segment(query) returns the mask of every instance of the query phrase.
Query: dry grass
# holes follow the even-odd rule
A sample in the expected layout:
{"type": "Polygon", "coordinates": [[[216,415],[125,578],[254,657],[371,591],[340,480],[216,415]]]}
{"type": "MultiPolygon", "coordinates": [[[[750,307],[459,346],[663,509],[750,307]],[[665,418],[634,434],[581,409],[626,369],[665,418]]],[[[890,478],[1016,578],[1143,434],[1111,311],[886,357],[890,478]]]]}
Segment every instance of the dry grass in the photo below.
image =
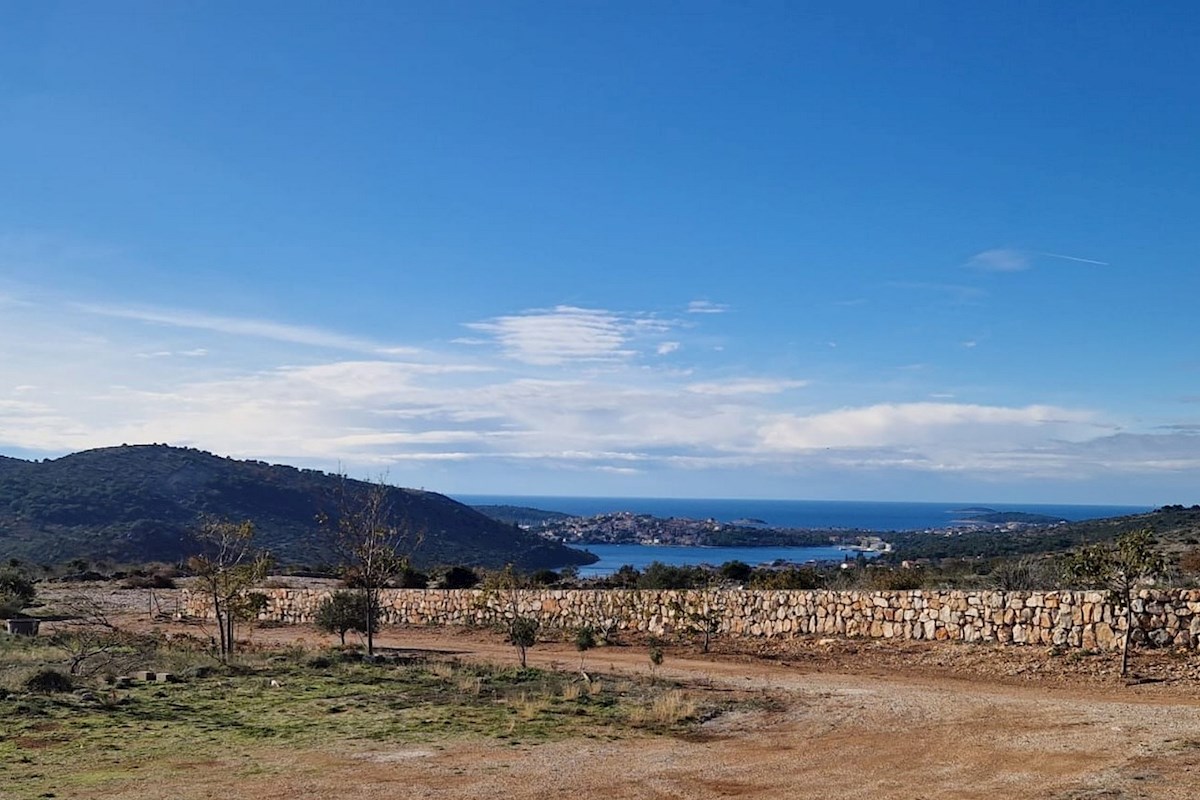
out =
{"type": "Polygon", "coordinates": [[[635,725],[646,727],[664,727],[677,725],[694,718],[698,708],[697,702],[683,691],[672,690],[654,698],[650,705],[635,709],[630,716],[630,722],[635,725]]]}
{"type": "Polygon", "coordinates": [[[435,662],[428,665],[426,669],[433,676],[445,680],[449,680],[455,676],[455,670],[454,665],[446,662],[435,662]]]}
{"type": "Polygon", "coordinates": [[[484,680],[481,676],[469,676],[461,677],[457,682],[458,689],[466,696],[471,697],[479,697],[482,691],[484,680]]]}

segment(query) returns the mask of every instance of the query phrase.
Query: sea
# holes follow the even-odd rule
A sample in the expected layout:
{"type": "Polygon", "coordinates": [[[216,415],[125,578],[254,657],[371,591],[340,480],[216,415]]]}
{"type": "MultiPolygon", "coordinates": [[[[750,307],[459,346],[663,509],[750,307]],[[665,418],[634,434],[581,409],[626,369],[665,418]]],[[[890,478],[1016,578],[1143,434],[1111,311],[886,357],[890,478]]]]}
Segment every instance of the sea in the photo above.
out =
{"type": "MultiPolygon", "coordinates": [[[[772,527],[853,529],[878,532],[945,528],[968,516],[964,509],[988,508],[997,511],[1027,512],[1073,521],[1142,513],[1152,510],[1150,506],[1104,505],[1028,504],[977,502],[904,502],[613,497],[525,496],[499,495],[460,495],[453,498],[468,505],[511,505],[584,516],[625,511],[665,518],[713,519],[725,523],[753,520],[772,527]]],[[[640,545],[591,545],[585,547],[602,560],[581,570],[581,575],[606,575],[628,563],[640,569],[656,560],[673,565],[718,564],[737,559],[753,565],[781,560],[791,563],[842,560],[849,553],[832,547],[705,548],[640,545]]]]}

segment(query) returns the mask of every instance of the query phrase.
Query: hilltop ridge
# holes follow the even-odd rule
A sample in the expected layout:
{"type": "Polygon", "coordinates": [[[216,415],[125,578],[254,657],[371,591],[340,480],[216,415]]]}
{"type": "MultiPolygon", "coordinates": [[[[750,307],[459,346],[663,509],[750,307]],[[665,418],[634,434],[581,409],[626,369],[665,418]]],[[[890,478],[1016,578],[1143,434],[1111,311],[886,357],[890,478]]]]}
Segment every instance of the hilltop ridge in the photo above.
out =
{"type": "MultiPolygon", "coordinates": [[[[315,564],[330,560],[329,537],[316,522],[321,513],[336,517],[340,476],[261,461],[232,459],[195,449],[158,445],[125,445],[83,451],[52,460],[30,461],[0,455],[0,556],[50,564],[76,558],[103,558],[119,562],[180,560],[195,550],[192,532],[204,516],[254,521],[260,545],[270,549],[280,564],[315,564]]],[[[455,563],[494,567],[510,562],[525,569],[591,563],[592,557],[496,521],[439,493],[389,486],[388,493],[396,524],[407,524],[421,533],[421,542],[412,555],[418,564],[455,563]]],[[[347,479],[347,486],[356,492],[367,487],[364,482],[347,479]]]]}

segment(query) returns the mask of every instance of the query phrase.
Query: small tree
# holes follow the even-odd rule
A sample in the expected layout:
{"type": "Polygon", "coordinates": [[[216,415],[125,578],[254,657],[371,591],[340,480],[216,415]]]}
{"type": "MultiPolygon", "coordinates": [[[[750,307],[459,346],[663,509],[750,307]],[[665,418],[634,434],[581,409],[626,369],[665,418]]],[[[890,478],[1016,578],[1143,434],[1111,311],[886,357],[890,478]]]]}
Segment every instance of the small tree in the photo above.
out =
{"type": "Polygon", "coordinates": [[[480,578],[473,570],[468,567],[462,566],[452,566],[445,571],[441,583],[442,588],[447,589],[469,589],[479,584],[480,578]]]}
{"type": "Polygon", "coordinates": [[[1166,574],[1167,560],[1155,543],[1151,529],[1142,529],[1121,535],[1113,544],[1100,544],[1082,547],[1066,559],[1065,571],[1069,579],[1086,586],[1107,590],[1109,601],[1117,612],[1123,611],[1125,623],[1121,644],[1121,677],[1127,676],[1130,638],[1137,620],[1133,612],[1133,594],[1139,585],[1166,574]]]}
{"type": "Polygon", "coordinates": [[[338,490],[338,511],[334,526],[336,548],[342,559],[343,577],[347,585],[360,592],[363,598],[362,610],[368,655],[374,655],[374,633],[381,616],[381,593],[391,580],[405,572],[410,563],[410,553],[420,545],[420,536],[395,510],[393,500],[398,489],[385,483],[383,478],[370,482],[352,481],[342,475],[338,490]]]}
{"type": "Polygon", "coordinates": [[[365,634],[370,632],[366,627],[377,628],[378,618],[372,616],[366,606],[366,599],[362,593],[351,591],[339,591],[322,601],[316,612],[314,622],[320,630],[339,634],[341,645],[346,645],[345,636],[348,631],[354,631],[365,634]]]}
{"type": "Polygon", "coordinates": [[[595,633],[592,627],[588,626],[584,626],[576,630],[574,643],[577,650],[580,654],[580,672],[588,679],[585,669],[585,655],[587,651],[595,647],[597,643],[595,633]]]}
{"type": "Polygon", "coordinates": [[[508,628],[508,641],[518,649],[520,665],[523,670],[527,665],[527,649],[536,644],[539,625],[537,620],[527,617],[518,617],[510,621],[508,628]]]}
{"type": "Polygon", "coordinates": [[[652,679],[656,677],[657,670],[662,664],[664,660],[664,655],[661,643],[656,637],[651,637],[649,644],[650,645],[648,653],[652,679]]]}
{"type": "Polygon", "coordinates": [[[269,553],[253,548],[254,524],[249,520],[238,523],[220,520],[205,520],[196,535],[205,552],[188,559],[187,566],[197,576],[201,587],[210,596],[218,630],[219,656],[224,663],[234,651],[234,625],[236,620],[251,618],[265,601],[265,596],[247,592],[251,587],[265,578],[272,562],[269,553]]]}
{"type": "Polygon", "coordinates": [[[18,616],[24,608],[32,604],[36,596],[36,589],[34,583],[22,573],[15,568],[0,570],[0,616],[5,618],[18,616]]]}
{"type": "Polygon", "coordinates": [[[91,675],[110,669],[121,671],[146,659],[156,643],[153,639],[135,636],[118,628],[111,618],[114,609],[102,602],[83,595],[68,597],[58,608],[64,618],[56,624],[51,644],[63,652],[71,675],[91,675]]]}
{"type": "Polygon", "coordinates": [[[536,643],[539,622],[535,619],[523,616],[520,611],[519,594],[522,589],[528,588],[528,581],[523,578],[510,563],[502,570],[488,575],[484,583],[485,596],[483,601],[498,611],[498,621],[504,632],[507,641],[517,647],[521,666],[526,667],[526,651],[536,643]],[[494,598],[494,603],[488,601],[494,598]]]}
{"type": "Polygon", "coordinates": [[[684,635],[694,635],[700,638],[703,653],[709,653],[712,640],[720,631],[725,619],[726,609],[725,595],[706,583],[702,588],[690,592],[682,599],[674,600],[672,604],[677,618],[681,619],[684,635]]]}

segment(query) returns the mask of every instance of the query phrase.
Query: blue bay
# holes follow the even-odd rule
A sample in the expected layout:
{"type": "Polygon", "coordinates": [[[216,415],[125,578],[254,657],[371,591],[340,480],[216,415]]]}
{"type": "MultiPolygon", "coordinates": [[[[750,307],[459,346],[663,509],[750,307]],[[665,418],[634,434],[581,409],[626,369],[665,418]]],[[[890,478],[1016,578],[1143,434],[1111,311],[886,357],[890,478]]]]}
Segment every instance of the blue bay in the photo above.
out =
{"type": "MultiPolygon", "coordinates": [[[[454,498],[469,505],[512,505],[585,516],[625,511],[665,518],[713,519],[726,523],[754,518],[774,527],[855,529],[878,532],[946,528],[964,517],[963,509],[984,507],[1000,511],[1016,511],[1040,514],[1072,521],[1141,513],[1152,509],[1142,506],[1061,505],[972,502],[904,502],[647,498],[463,495],[454,498]]],[[[734,559],[754,565],[780,560],[792,563],[815,561],[840,561],[855,553],[832,547],[744,547],[712,548],[638,545],[588,544],[578,546],[596,554],[601,560],[580,570],[582,576],[607,575],[626,564],[642,569],[655,561],[673,565],[721,564],[734,559]]]]}
{"type": "Polygon", "coordinates": [[[578,570],[582,577],[607,576],[624,565],[630,565],[639,570],[643,570],[655,561],[676,566],[718,565],[736,560],[755,566],[779,560],[791,563],[803,563],[811,561],[841,561],[855,556],[856,552],[833,547],[689,547],[629,544],[588,544],[577,546],[598,555],[601,560],[578,570]]]}
{"type": "Polygon", "coordinates": [[[668,518],[714,519],[726,523],[744,519],[758,519],[773,527],[818,528],[842,528],[878,531],[916,530],[945,527],[962,518],[964,508],[985,507],[1000,511],[1017,511],[1042,514],[1072,521],[1140,513],[1151,510],[1148,506],[1069,505],[1023,504],[976,502],[904,502],[651,498],[635,497],[623,498],[534,496],[460,495],[453,498],[469,505],[509,505],[530,507],[582,516],[624,511],[668,518]]]}

